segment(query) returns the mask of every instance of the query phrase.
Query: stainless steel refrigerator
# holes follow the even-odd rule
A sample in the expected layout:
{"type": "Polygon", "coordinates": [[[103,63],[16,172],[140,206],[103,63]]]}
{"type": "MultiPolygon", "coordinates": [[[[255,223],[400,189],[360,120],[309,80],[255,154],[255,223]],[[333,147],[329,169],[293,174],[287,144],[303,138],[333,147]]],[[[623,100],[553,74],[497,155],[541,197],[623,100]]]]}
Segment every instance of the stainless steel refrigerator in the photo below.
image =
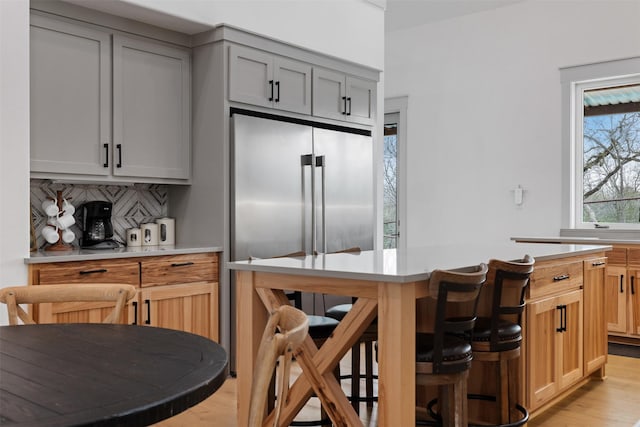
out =
{"type": "MultiPolygon", "coordinates": [[[[232,117],[231,196],[231,260],[245,260],[251,257],[266,258],[301,252],[308,254],[334,252],[356,247],[364,250],[373,249],[374,209],[373,143],[370,132],[320,124],[271,116],[263,117],[234,113],[232,117]]],[[[319,312],[325,307],[339,303],[350,302],[350,298],[303,295],[303,309],[309,313],[319,312]]],[[[236,309],[234,280],[231,279],[231,347],[235,350],[235,329],[236,309]]]]}
{"type": "Polygon", "coordinates": [[[233,260],[244,260],[250,257],[267,258],[302,251],[308,254],[333,252],[355,247],[367,250],[373,247],[374,212],[373,175],[373,146],[371,136],[365,131],[354,129],[350,132],[345,128],[324,128],[317,124],[304,124],[244,115],[235,113],[233,117],[232,191],[231,236],[233,260]]]}

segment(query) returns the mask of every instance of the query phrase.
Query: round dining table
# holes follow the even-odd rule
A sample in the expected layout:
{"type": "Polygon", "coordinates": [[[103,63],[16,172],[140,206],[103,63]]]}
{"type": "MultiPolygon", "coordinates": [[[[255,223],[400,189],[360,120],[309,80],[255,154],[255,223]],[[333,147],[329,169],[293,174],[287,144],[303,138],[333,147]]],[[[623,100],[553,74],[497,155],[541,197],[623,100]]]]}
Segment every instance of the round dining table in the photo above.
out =
{"type": "Polygon", "coordinates": [[[149,425],[177,414],[198,403],[214,393],[224,382],[228,374],[228,357],[226,351],[217,343],[201,336],[185,332],[160,328],[129,325],[91,324],[43,324],[41,325],[0,326],[0,426],[140,426],[149,425]]]}

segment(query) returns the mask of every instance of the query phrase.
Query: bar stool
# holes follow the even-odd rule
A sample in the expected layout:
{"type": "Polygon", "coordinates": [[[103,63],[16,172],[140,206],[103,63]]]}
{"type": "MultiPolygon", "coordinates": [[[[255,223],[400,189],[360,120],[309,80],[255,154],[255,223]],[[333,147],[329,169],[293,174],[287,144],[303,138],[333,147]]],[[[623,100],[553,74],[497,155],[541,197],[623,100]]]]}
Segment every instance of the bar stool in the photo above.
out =
{"type": "Polygon", "coordinates": [[[436,307],[434,329],[432,333],[416,333],[416,385],[438,386],[438,397],[429,402],[428,409],[438,424],[442,423],[446,426],[466,426],[468,417],[467,408],[467,379],[473,356],[470,339],[475,324],[478,299],[481,288],[485,281],[488,269],[486,263],[474,267],[449,271],[433,270],[428,284],[429,298],[436,299],[436,307]],[[433,412],[433,406],[437,403],[439,407],[439,413],[433,412]]]}
{"type": "Polygon", "coordinates": [[[499,409],[500,419],[498,426],[511,427],[524,425],[528,420],[529,416],[528,412],[517,400],[518,388],[516,381],[509,377],[509,363],[520,357],[522,336],[521,320],[525,305],[525,294],[535,262],[534,258],[526,254],[522,260],[510,261],[490,260],[489,265],[488,283],[485,289],[492,292],[491,317],[478,317],[473,332],[472,348],[474,359],[478,361],[496,363],[496,376],[498,381],[497,396],[492,396],[472,394],[468,398],[492,401],[496,401],[499,409]]]}
{"type": "MultiPolygon", "coordinates": [[[[351,349],[351,374],[347,375],[341,375],[339,379],[351,379],[351,394],[350,398],[356,413],[359,413],[359,403],[363,401],[367,403],[367,407],[372,407],[377,398],[373,392],[373,381],[378,378],[373,372],[373,344],[377,339],[378,334],[377,321],[376,317],[351,349]],[[360,397],[360,380],[361,374],[360,368],[361,356],[360,358],[361,343],[365,345],[365,397],[360,397]]],[[[354,304],[341,304],[332,307],[325,312],[325,316],[341,321],[352,308],[354,304]]]]}

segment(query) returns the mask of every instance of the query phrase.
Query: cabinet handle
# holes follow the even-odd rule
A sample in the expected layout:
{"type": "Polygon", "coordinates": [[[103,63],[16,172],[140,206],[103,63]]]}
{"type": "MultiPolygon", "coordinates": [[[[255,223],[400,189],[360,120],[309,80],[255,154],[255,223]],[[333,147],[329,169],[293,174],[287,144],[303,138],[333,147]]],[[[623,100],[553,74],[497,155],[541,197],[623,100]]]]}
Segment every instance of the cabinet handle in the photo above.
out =
{"type": "Polygon", "coordinates": [[[351,97],[347,97],[348,105],[349,105],[348,110],[349,111],[345,114],[348,116],[352,115],[351,114],[351,105],[352,107],[351,97]]]}
{"type": "Polygon", "coordinates": [[[137,301],[132,302],[132,303],[134,310],[134,319],[132,323],[132,325],[136,325],[138,324],[137,313],[137,305],[138,305],[137,301]]]}
{"type": "Polygon", "coordinates": [[[342,98],[344,105],[342,113],[344,115],[348,114],[347,113],[347,98],[348,97],[344,96],[342,98]]]}
{"type": "Polygon", "coordinates": [[[103,165],[103,167],[107,168],[109,165],[109,152],[108,145],[107,143],[103,144],[103,145],[105,152],[105,161],[103,165]]]}
{"type": "Polygon", "coordinates": [[[620,275],[620,293],[624,293],[624,289],[623,284],[624,275],[620,275]]]}
{"type": "Polygon", "coordinates": [[[273,101],[274,97],[274,82],[273,80],[269,80],[270,87],[271,93],[271,95],[269,99],[267,100],[272,101],[273,101]]]}
{"type": "Polygon", "coordinates": [[[275,102],[279,102],[280,100],[280,83],[278,80],[275,84],[277,88],[277,94],[275,100],[275,102]]]}
{"type": "Polygon", "coordinates": [[[560,281],[565,280],[570,278],[570,275],[568,274],[562,274],[564,275],[554,276],[553,279],[555,281],[560,281]]]}
{"type": "Polygon", "coordinates": [[[603,261],[599,261],[601,262],[593,262],[592,265],[593,266],[595,267],[604,265],[606,263],[603,261]]]}
{"type": "Polygon", "coordinates": [[[567,330],[567,306],[565,305],[563,305],[563,312],[564,322],[563,331],[566,332],[567,330]]]}
{"type": "Polygon", "coordinates": [[[97,269],[93,270],[89,270],[81,271],[78,273],[81,275],[95,274],[100,273],[105,273],[109,270],[105,269],[97,269]]]}
{"type": "Polygon", "coordinates": [[[193,262],[184,262],[180,263],[173,263],[172,262],[171,267],[179,267],[192,265],[195,263],[193,262]]]}
{"type": "Polygon", "coordinates": [[[563,323],[562,310],[563,306],[561,305],[557,305],[555,309],[560,310],[560,325],[557,329],[556,327],[556,332],[563,332],[563,323]]]}
{"type": "Polygon", "coordinates": [[[147,317],[144,323],[148,325],[151,324],[150,319],[150,301],[151,300],[147,299],[145,300],[145,304],[147,308],[147,317]]]}
{"type": "Polygon", "coordinates": [[[118,162],[116,165],[117,168],[121,168],[122,166],[122,146],[121,144],[117,144],[116,147],[118,151],[118,162]]]}
{"type": "Polygon", "coordinates": [[[634,281],[635,276],[632,275],[631,278],[631,294],[633,295],[635,294],[635,290],[634,281]]]}

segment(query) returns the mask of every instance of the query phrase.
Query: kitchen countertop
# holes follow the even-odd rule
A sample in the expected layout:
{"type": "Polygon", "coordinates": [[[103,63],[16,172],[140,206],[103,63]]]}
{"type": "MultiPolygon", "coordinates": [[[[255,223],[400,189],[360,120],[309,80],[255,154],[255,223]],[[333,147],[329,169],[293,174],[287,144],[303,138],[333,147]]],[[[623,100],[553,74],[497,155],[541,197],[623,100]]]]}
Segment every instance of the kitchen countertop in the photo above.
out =
{"type": "Polygon", "coordinates": [[[392,249],[365,251],[358,253],[345,253],[310,255],[303,257],[291,257],[228,262],[227,267],[233,270],[258,271],[272,273],[305,275],[332,278],[372,280],[403,283],[428,279],[433,269],[453,269],[476,265],[482,262],[487,262],[492,258],[507,260],[518,259],[528,254],[540,261],[582,255],[610,250],[611,245],[588,244],[550,244],[505,242],[499,245],[445,245],[411,248],[403,251],[392,249]]]}
{"type": "Polygon", "coordinates": [[[554,236],[550,237],[511,237],[511,240],[518,242],[529,243],[544,243],[567,244],[594,244],[617,245],[624,245],[631,244],[640,245],[640,240],[636,239],[624,239],[593,237],[581,237],[559,236],[554,236]]]}
{"type": "Polygon", "coordinates": [[[31,264],[57,262],[84,261],[153,256],[190,254],[196,253],[217,252],[222,252],[222,247],[214,246],[204,246],[184,245],[163,246],[126,247],[113,249],[83,249],[75,248],[68,251],[40,251],[33,253],[27,258],[25,258],[25,264],[31,264]]]}

